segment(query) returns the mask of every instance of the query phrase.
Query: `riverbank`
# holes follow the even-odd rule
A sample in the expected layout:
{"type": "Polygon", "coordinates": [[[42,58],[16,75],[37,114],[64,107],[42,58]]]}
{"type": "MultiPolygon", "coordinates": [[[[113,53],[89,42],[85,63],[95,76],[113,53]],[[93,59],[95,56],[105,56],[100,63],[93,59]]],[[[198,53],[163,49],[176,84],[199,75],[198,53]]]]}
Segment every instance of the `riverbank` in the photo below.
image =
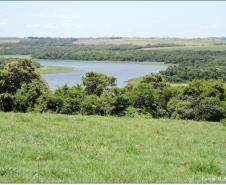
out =
{"type": "Polygon", "coordinates": [[[73,67],[69,67],[57,66],[45,66],[40,68],[40,72],[43,74],[52,74],[65,73],[69,73],[77,70],[73,67]]]}

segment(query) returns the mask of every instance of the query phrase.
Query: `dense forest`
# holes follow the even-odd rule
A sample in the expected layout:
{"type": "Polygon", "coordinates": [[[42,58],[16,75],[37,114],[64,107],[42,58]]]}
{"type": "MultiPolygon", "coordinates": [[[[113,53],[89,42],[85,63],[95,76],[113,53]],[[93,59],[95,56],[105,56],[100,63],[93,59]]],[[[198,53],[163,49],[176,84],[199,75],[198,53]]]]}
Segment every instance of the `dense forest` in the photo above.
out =
{"type": "MultiPolygon", "coordinates": [[[[73,43],[77,40],[76,39],[70,38],[65,39],[57,38],[47,38],[29,37],[31,38],[22,39],[18,42],[14,43],[0,43],[0,55],[30,55],[34,58],[43,59],[62,59],[85,60],[108,61],[118,61],[125,62],[131,61],[144,62],[148,61],[155,62],[162,62],[166,64],[177,64],[170,67],[165,71],[162,72],[166,77],[169,82],[178,83],[182,83],[197,79],[202,79],[206,80],[211,79],[218,79],[226,81],[226,50],[212,50],[207,48],[206,50],[182,49],[186,46],[173,43],[164,43],[140,45],[134,45],[130,44],[124,45],[77,45],[73,43]],[[181,46],[177,49],[157,49],[160,48],[171,48],[181,46]],[[152,48],[156,50],[148,50],[152,48]]],[[[225,46],[225,42],[220,42],[212,44],[215,45],[225,46]]]]}
{"type": "Polygon", "coordinates": [[[16,59],[16,60],[6,63],[0,71],[0,111],[31,112],[48,112],[64,114],[102,115],[122,116],[156,118],[191,119],[197,120],[218,121],[226,118],[226,86],[219,80],[193,80],[188,85],[183,87],[179,86],[171,86],[165,77],[160,74],[152,74],[145,76],[137,85],[129,85],[123,88],[119,88],[115,86],[116,79],[99,73],[90,72],[83,76],[82,84],[71,87],[65,86],[59,88],[52,93],[49,89],[47,83],[43,80],[36,67],[30,59],[16,59]]]}

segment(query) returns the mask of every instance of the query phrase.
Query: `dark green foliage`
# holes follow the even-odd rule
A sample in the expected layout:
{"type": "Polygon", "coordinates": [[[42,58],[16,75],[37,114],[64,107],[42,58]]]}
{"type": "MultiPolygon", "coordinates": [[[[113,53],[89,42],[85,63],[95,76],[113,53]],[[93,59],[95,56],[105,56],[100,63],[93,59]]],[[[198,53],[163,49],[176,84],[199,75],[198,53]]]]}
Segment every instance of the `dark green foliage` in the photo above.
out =
{"type": "Polygon", "coordinates": [[[131,106],[130,106],[123,112],[124,114],[124,116],[131,117],[139,117],[137,118],[141,117],[146,118],[150,118],[148,119],[152,118],[152,116],[149,112],[145,112],[143,109],[135,108],[131,106]]]}
{"type": "Polygon", "coordinates": [[[171,82],[179,83],[184,82],[186,82],[197,79],[205,79],[203,80],[213,79],[217,80],[220,79],[224,81],[225,83],[226,79],[226,57],[216,57],[212,58],[212,57],[203,61],[196,61],[193,63],[188,62],[181,64],[178,66],[172,66],[167,69],[166,70],[161,72],[162,74],[166,75],[168,80],[171,82]]]}
{"type": "Polygon", "coordinates": [[[86,96],[81,104],[81,113],[87,115],[98,115],[100,111],[99,110],[100,108],[98,102],[98,97],[95,95],[88,95],[90,96],[86,96]]]}
{"type": "Polygon", "coordinates": [[[114,88],[113,88],[111,92],[109,92],[113,98],[114,100],[113,107],[114,107],[113,111],[113,115],[123,115],[123,113],[129,105],[129,100],[126,94],[126,89],[114,88]]]}
{"type": "Polygon", "coordinates": [[[226,102],[225,102],[220,101],[220,99],[216,97],[207,97],[200,101],[200,102],[196,107],[195,105],[194,113],[195,111],[196,119],[199,120],[215,121],[219,121],[222,119],[226,116],[226,102]]]}
{"type": "Polygon", "coordinates": [[[89,95],[94,94],[98,96],[99,96],[105,91],[106,91],[113,86],[115,86],[116,80],[117,79],[113,77],[109,77],[103,74],[99,73],[92,72],[88,72],[82,79],[82,83],[85,88],[86,91],[89,95]]]}
{"type": "Polygon", "coordinates": [[[8,93],[4,93],[0,94],[0,111],[4,111],[6,112],[13,111],[14,107],[15,99],[13,95],[8,93]]]}
{"type": "Polygon", "coordinates": [[[48,91],[48,87],[45,81],[43,80],[33,64],[31,60],[23,59],[19,59],[12,62],[8,63],[4,66],[4,69],[0,70],[0,84],[1,106],[1,110],[8,111],[12,111],[12,110],[16,111],[25,112],[33,110],[35,106],[38,102],[39,97],[47,93],[48,91]]]}
{"type": "Polygon", "coordinates": [[[189,119],[203,120],[212,121],[218,121],[222,119],[226,116],[225,88],[223,83],[219,81],[209,80],[210,81],[201,80],[197,80],[192,82],[186,87],[184,89],[181,93],[170,100],[167,106],[168,111],[169,111],[172,118],[189,119]]]}
{"type": "Polygon", "coordinates": [[[142,83],[137,86],[133,87],[126,92],[126,96],[128,97],[129,103],[131,105],[137,108],[139,108],[143,109],[148,112],[150,112],[153,116],[156,112],[158,104],[157,97],[157,93],[153,86],[148,84],[142,83]]]}
{"type": "Polygon", "coordinates": [[[169,86],[169,84],[165,78],[166,77],[160,74],[151,74],[149,75],[144,76],[142,80],[141,79],[141,83],[143,83],[152,84],[154,88],[163,88],[167,86],[169,86]]]}
{"type": "Polygon", "coordinates": [[[31,83],[33,79],[34,80],[42,81],[41,77],[39,73],[36,69],[35,65],[33,65],[32,61],[27,59],[20,59],[22,60],[17,60],[6,64],[4,67],[3,71],[1,73],[4,75],[1,75],[0,80],[4,81],[4,83],[2,81],[1,84],[4,84],[4,89],[8,92],[14,94],[15,94],[18,89],[21,88],[22,84],[26,83],[27,84],[31,83]],[[1,77],[4,76],[4,79],[1,77]]]}
{"type": "Polygon", "coordinates": [[[34,107],[38,102],[39,97],[44,96],[48,91],[47,87],[42,81],[34,80],[30,83],[26,84],[27,83],[22,84],[21,88],[17,90],[16,94],[15,95],[15,108],[17,111],[24,112],[30,111],[34,109],[34,107]]]}
{"type": "Polygon", "coordinates": [[[80,87],[82,86],[75,86],[71,88],[65,85],[65,86],[56,90],[55,95],[59,100],[60,98],[63,102],[63,103],[60,109],[57,109],[61,112],[60,113],[68,114],[72,114],[79,113],[81,108],[81,104],[84,100],[85,95],[86,95],[84,90],[80,87]]]}
{"type": "Polygon", "coordinates": [[[5,65],[4,69],[0,70],[0,111],[10,111],[27,112],[31,111],[48,112],[67,114],[102,115],[125,116],[133,117],[160,118],[188,119],[214,121],[219,121],[226,118],[226,89],[223,83],[219,80],[195,80],[191,82],[186,86],[182,87],[178,86],[170,86],[164,76],[159,74],[151,74],[146,76],[138,83],[134,85],[130,85],[123,88],[114,87],[116,79],[113,77],[109,77],[103,74],[91,72],[84,75],[82,85],[70,87],[66,85],[58,89],[54,92],[49,92],[48,87],[30,60],[19,60],[5,65]]]}
{"type": "Polygon", "coordinates": [[[169,102],[167,106],[167,108],[170,114],[171,114],[171,118],[176,119],[194,119],[194,113],[192,102],[191,102],[187,100],[181,100],[175,97],[176,98],[172,98],[169,102]]]}
{"type": "Polygon", "coordinates": [[[49,93],[47,93],[45,94],[39,98],[39,111],[41,112],[45,112],[49,111],[51,112],[60,113],[61,110],[63,106],[63,99],[61,97],[55,96],[56,95],[49,93]]]}

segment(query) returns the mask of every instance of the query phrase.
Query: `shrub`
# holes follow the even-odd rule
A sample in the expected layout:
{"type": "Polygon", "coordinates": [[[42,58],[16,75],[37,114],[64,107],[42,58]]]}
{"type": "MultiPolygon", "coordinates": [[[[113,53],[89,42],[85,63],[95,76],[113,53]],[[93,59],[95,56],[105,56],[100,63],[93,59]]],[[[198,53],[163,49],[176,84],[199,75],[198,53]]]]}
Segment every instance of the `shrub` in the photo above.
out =
{"type": "Polygon", "coordinates": [[[221,101],[216,97],[207,97],[202,100],[201,100],[199,104],[195,106],[194,110],[195,114],[195,119],[199,120],[214,121],[219,121],[224,118],[225,114],[226,107],[226,103],[221,101]]]}
{"type": "Polygon", "coordinates": [[[193,106],[191,102],[187,100],[181,100],[176,98],[172,98],[168,103],[167,108],[171,116],[171,118],[176,119],[193,119],[194,117],[194,113],[193,106]]]}
{"type": "Polygon", "coordinates": [[[89,72],[84,75],[82,79],[82,83],[85,88],[86,91],[89,95],[94,94],[98,96],[100,96],[103,92],[107,90],[111,87],[116,85],[116,78],[112,77],[109,77],[103,74],[94,72],[89,72]]]}
{"type": "Polygon", "coordinates": [[[144,111],[144,110],[137,108],[135,108],[131,106],[130,106],[123,112],[125,116],[130,117],[136,117],[140,118],[138,117],[148,118],[152,118],[152,115],[149,113],[144,111]]]}
{"type": "Polygon", "coordinates": [[[98,97],[95,95],[88,95],[90,96],[86,96],[81,104],[81,113],[85,115],[94,115],[98,114],[96,115],[100,114],[100,108],[98,106],[98,97]]]}
{"type": "Polygon", "coordinates": [[[46,84],[41,81],[35,80],[34,79],[31,83],[27,84],[22,84],[21,88],[17,90],[16,94],[15,95],[15,105],[16,111],[25,112],[33,110],[33,109],[38,102],[39,97],[46,94],[48,91],[46,84]]]}
{"type": "Polygon", "coordinates": [[[20,59],[22,60],[17,60],[10,63],[7,63],[4,67],[3,73],[4,71],[8,74],[6,75],[4,80],[5,82],[5,87],[7,87],[6,91],[12,94],[14,94],[18,91],[17,90],[21,88],[22,84],[28,84],[32,82],[33,80],[42,81],[44,83],[37,69],[33,64],[31,60],[25,59],[20,59]]]}
{"type": "Polygon", "coordinates": [[[50,93],[46,93],[46,94],[41,96],[39,99],[39,105],[37,109],[41,112],[45,112],[49,111],[51,112],[60,113],[63,106],[63,100],[61,98],[50,93]]]}
{"type": "Polygon", "coordinates": [[[133,87],[133,88],[128,90],[128,92],[126,92],[126,95],[129,101],[129,104],[136,108],[140,108],[146,110],[144,111],[150,112],[153,116],[155,113],[158,105],[157,98],[157,94],[155,90],[152,85],[142,83],[137,86],[133,87]]]}
{"type": "Polygon", "coordinates": [[[3,93],[1,94],[0,95],[0,110],[3,111],[7,112],[12,111],[13,111],[15,102],[15,100],[14,96],[8,93],[3,93]]]}

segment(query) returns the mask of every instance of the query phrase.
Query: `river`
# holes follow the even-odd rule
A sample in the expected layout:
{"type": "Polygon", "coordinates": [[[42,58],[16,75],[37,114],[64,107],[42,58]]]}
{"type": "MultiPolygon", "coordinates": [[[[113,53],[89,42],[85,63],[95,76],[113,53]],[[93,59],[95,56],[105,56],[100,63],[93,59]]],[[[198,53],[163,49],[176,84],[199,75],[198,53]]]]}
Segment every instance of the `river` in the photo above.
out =
{"type": "Polygon", "coordinates": [[[39,63],[43,66],[57,66],[74,67],[76,71],[68,73],[47,74],[43,75],[44,78],[48,83],[51,90],[55,90],[56,88],[64,85],[65,84],[72,86],[76,84],[81,84],[82,77],[85,73],[93,71],[94,72],[98,72],[103,73],[109,76],[113,76],[117,78],[117,86],[120,87],[124,86],[129,79],[131,79],[143,76],[147,74],[154,73],[156,73],[160,71],[164,70],[169,66],[161,65],[153,65],[145,63],[140,63],[118,62],[108,62],[84,61],[62,60],[38,60],[39,63]]]}

